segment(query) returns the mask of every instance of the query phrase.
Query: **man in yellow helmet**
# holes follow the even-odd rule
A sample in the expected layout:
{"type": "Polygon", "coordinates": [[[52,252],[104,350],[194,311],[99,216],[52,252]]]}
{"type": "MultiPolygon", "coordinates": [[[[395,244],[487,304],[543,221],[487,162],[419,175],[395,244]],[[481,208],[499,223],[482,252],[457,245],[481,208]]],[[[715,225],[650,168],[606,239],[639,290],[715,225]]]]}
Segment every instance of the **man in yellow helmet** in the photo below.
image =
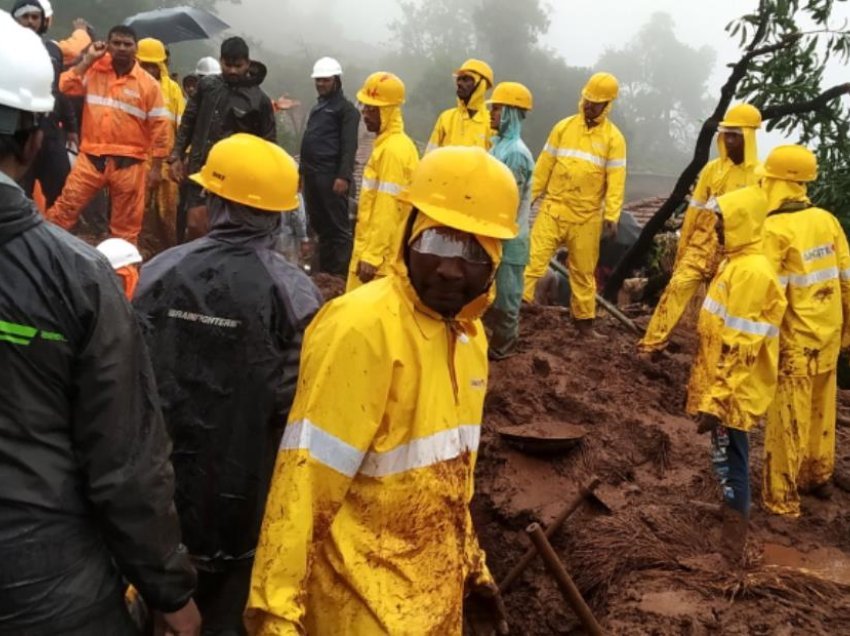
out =
{"type": "Polygon", "coordinates": [[[412,174],[419,162],[418,150],[412,140],[405,134],[402,107],[405,100],[405,87],[401,79],[392,73],[379,72],[369,75],[356,97],[362,105],[362,118],[368,131],[377,135],[371,154],[364,169],[359,201],[353,251],[348,276],[346,291],[350,291],[377,277],[386,276],[397,257],[401,238],[407,217],[396,197],[409,185],[412,174]]]}
{"type": "Polygon", "coordinates": [[[437,120],[426,148],[426,153],[436,148],[450,145],[475,146],[488,149],[490,141],[490,120],[485,101],[487,92],[494,84],[494,75],[492,69],[486,62],[475,59],[468,59],[455,73],[457,106],[441,113],[437,120]]]}
{"type": "Polygon", "coordinates": [[[768,413],[765,437],[765,464],[763,494],[765,507],[775,514],[800,515],[800,493],[811,493],[824,498],[829,496],[829,483],[835,464],[837,365],[839,351],[850,344],[850,251],[846,237],[837,219],[827,211],[812,205],[807,195],[807,184],[817,178],[817,160],[813,153],[802,146],[790,145],[774,148],[765,162],[763,187],[767,195],[770,210],[766,224],[765,254],[775,267],[784,286],[788,305],[781,328],[780,343],[779,381],[775,400],[768,413]]]}
{"type": "Polygon", "coordinates": [[[274,250],[284,212],[297,208],[298,169],[293,159],[275,144],[247,133],[237,133],[213,145],[201,172],[189,177],[207,192],[210,230],[207,236],[163,252],[143,267],[134,302],[150,350],[165,421],[173,443],[172,460],[176,477],[176,502],[184,541],[198,570],[198,586],[195,597],[208,633],[242,633],[242,614],[247,596],[252,562],[277,450],[295,392],[303,331],[323,300],[308,277],[274,250]]]}
{"type": "MultiPolygon", "coordinates": [[[[181,88],[171,77],[166,63],[167,53],[163,42],[153,38],[145,38],[138,41],[137,60],[142,68],[158,80],[162,92],[164,105],[171,121],[169,151],[173,146],[176,135],[185,106],[185,99],[181,88]]],[[[179,187],[178,183],[170,177],[170,171],[167,165],[163,165],[162,180],[156,189],[148,192],[149,197],[155,197],[155,206],[158,217],[165,231],[158,239],[167,246],[176,242],[176,221],[179,187]]]]}
{"type": "Polygon", "coordinates": [[[595,275],[603,229],[608,236],[616,232],[623,203],[626,174],[626,142],[620,131],[607,117],[618,94],[618,83],[615,77],[607,73],[596,73],[589,79],[582,92],[578,113],[559,122],[552,130],[535,166],[531,195],[532,201],[543,198],[532,232],[530,261],[525,273],[524,300],[533,302],[536,283],[545,274],[550,259],[562,245],[568,248],[568,267],[572,292],[571,303],[572,317],[582,335],[591,335],[596,312],[596,284],[595,275]]]}
{"type": "Polygon", "coordinates": [[[756,169],[758,165],[756,134],[762,123],[761,113],[754,106],[743,103],[730,107],[718,129],[717,144],[719,156],[706,164],[700,174],[684,218],[673,275],[653,314],[645,334],[638,347],[641,352],[650,353],[664,349],[672,332],[698,288],[713,278],[721,257],[721,252],[714,226],[716,221],[710,203],[716,197],[757,183],[756,169]]]}
{"type": "Polygon", "coordinates": [[[486,338],[479,317],[486,310],[501,254],[501,241],[516,236],[518,192],[511,170],[480,148],[451,147],[436,150],[422,159],[402,200],[411,207],[397,266],[388,276],[333,300],[322,309],[307,331],[297,394],[279,453],[254,569],[245,621],[251,634],[461,634],[464,592],[488,599],[497,615],[500,600],[474,531],[469,509],[488,371],[486,338]]]}
{"type": "Polygon", "coordinates": [[[497,85],[489,102],[492,129],[497,131],[490,153],[511,169],[520,193],[520,202],[517,212],[518,236],[503,243],[502,261],[497,272],[495,301],[485,318],[485,323],[492,332],[489,341],[489,354],[492,359],[505,358],[514,351],[519,332],[519,318],[523,289],[523,276],[529,253],[529,225],[531,180],[534,168],[533,156],[521,138],[523,121],[533,106],[533,97],[528,88],[518,82],[503,82],[497,85]]]}
{"type": "Polygon", "coordinates": [[[784,295],[777,276],[763,252],[763,227],[767,212],[767,198],[757,185],[720,196],[716,201],[718,208],[716,227],[719,243],[724,247],[727,259],[710,286],[700,316],[698,326],[700,345],[693,367],[688,397],[688,413],[697,416],[698,433],[712,432],[711,458],[723,495],[723,513],[722,544],[727,556],[735,562],[742,556],[746,541],[750,504],[748,431],[760,421],[771,402],[776,386],[779,345],[779,328],[786,305],[784,295]]]}

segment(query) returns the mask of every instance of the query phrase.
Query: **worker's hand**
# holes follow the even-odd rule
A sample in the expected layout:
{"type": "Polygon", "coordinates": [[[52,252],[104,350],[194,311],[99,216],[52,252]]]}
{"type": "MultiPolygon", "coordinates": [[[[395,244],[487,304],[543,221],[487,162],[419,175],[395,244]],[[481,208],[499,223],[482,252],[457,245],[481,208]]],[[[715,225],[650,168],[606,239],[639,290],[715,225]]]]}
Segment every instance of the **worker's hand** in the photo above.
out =
{"type": "Polygon", "coordinates": [[[700,412],[697,417],[696,421],[697,427],[697,433],[701,434],[713,432],[716,428],[722,424],[721,420],[716,415],[700,412]]]}
{"type": "Polygon", "coordinates": [[[84,63],[91,65],[92,64],[103,57],[107,52],[107,44],[102,41],[96,41],[90,46],[84,56],[84,63]]]}
{"type": "Polygon", "coordinates": [[[333,184],[333,193],[339,196],[344,196],[348,192],[349,188],[349,184],[348,180],[340,178],[336,178],[333,184]]]}
{"type": "Polygon", "coordinates": [[[178,183],[182,183],[185,177],[184,163],[179,158],[171,157],[169,165],[169,172],[172,179],[178,183]]]}
{"type": "Polygon", "coordinates": [[[154,632],[155,636],[198,636],[201,632],[201,616],[194,600],[190,600],[182,609],[169,613],[155,612],[155,623],[154,632]]]}
{"type": "Polygon", "coordinates": [[[158,188],[162,182],[162,169],[161,164],[157,164],[148,172],[147,179],[147,187],[149,190],[158,188]]]}
{"type": "Polygon", "coordinates": [[[605,220],[603,223],[603,238],[610,239],[616,238],[618,230],[618,222],[616,221],[605,220]]]}
{"type": "Polygon", "coordinates": [[[309,260],[312,256],[313,252],[313,243],[309,239],[300,242],[300,257],[305,260],[309,260]]]}
{"type": "Polygon", "coordinates": [[[85,19],[81,18],[77,18],[72,22],[73,30],[87,30],[90,25],[85,19]]]}
{"type": "Polygon", "coordinates": [[[468,593],[464,601],[464,614],[471,629],[472,634],[476,636],[506,635],[510,632],[504,603],[497,585],[492,582],[481,584],[468,584],[467,589],[468,593]]]}
{"type": "Polygon", "coordinates": [[[365,284],[373,280],[377,272],[377,267],[374,266],[364,261],[359,261],[357,267],[356,274],[359,280],[365,284]]]}

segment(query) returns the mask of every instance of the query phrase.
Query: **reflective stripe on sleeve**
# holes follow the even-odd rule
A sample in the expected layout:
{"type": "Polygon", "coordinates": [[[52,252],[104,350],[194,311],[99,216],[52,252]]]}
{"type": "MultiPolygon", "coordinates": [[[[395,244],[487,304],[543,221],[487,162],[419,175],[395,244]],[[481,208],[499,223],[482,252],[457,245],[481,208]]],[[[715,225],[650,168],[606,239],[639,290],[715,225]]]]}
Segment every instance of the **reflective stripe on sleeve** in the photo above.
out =
{"type": "Polygon", "coordinates": [[[619,168],[625,168],[627,164],[625,157],[624,159],[608,160],[606,166],[608,170],[619,168]]]}
{"type": "Polygon", "coordinates": [[[442,462],[457,458],[465,452],[477,452],[480,438],[480,425],[464,425],[456,428],[442,431],[426,437],[414,440],[384,453],[368,452],[361,468],[361,473],[371,477],[381,477],[405,472],[410,470],[427,467],[442,462]]]}
{"type": "Polygon", "coordinates": [[[148,111],[147,116],[149,118],[159,117],[166,118],[173,120],[175,119],[175,115],[170,111],[166,108],[156,108],[148,111]]]}
{"type": "Polygon", "coordinates": [[[759,322],[735,316],[729,315],[726,307],[710,297],[706,297],[703,307],[704,310],[722,319],[727,327],[745,333],[761,336],[778,337],[779,333],[779,328],[769,323],[759,322]]]}
{"type": "Polygon", "coordinates": [[[365,190],[373,190],[396,196],[402,192],[404,188],[401,185],[390,182],[386,182],[373,179],[364,178],[362,182],[362,188],[365,190]]]}
{"type": "Polygon", "coordinates": [[[304,419],[287,424],[280,446],[280,450],[306,450],[315,460],[336,471],[350,478],[356,475],[362,463],[366,453],[358,450],[337,437],[323,430],[308,420],[304,419]]]}

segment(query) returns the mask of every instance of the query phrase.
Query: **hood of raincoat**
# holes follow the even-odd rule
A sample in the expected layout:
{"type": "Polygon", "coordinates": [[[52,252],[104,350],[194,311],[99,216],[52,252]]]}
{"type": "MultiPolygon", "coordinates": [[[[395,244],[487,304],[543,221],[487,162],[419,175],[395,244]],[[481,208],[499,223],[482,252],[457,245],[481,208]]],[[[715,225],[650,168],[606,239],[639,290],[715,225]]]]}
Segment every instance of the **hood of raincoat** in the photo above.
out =
{"type": "Polygon", "coordinates": [[[773,212],[779,209],[784,205],[792,202],[799,203],[810,204],[810,200],[807,193],[807,184],[799,182],[777,179],[770,177],[765,177],[762,187],[767,197],[768,203],[768,211],[773,212]]]}
{"type": "Polygon", "coordinates": [[[522,126],[524,115],[521,109],[511,106],[504,105],[502,111],[498,133],[493,139],[493,147],[491,152],[497,158],[504,161],[504,157],[500,157],[497,149],[500,144],[506,144],[509,142],[514,142],[521,138],[522,126]]]}
{"type": "MultiPolygon", "coordinates": [[[[598,125],[604,123],[608,117],[613,107],[614,102],[612,99],[606,106],[602,113],[593,121],[598,125]]],[[[579,101],[578,108],[578,113],[582,121],[586,126],[586,121],[584,115],[584,105],[587,100],[582,96],[579,101]]]]}
{"type": "Polygon", "coordinates": [[[237,87],[249,87],[260,86],[266,78],[268,70],[265,64],[255,60],[251,60],[247,74],[233,83],[225,81],[228,86],[237,87]]]}
{"type": "Polygon", "coordinates": [[[725,243],[725,252],[731,256],[735,256],[760,250],[762,245],[764,223],[767,216],[768,206],[768,200],[761,188],[753,185],[721,196],[717,200],[717,205],[723,218],[725,243]]]}
{"type": "MultiPolygon", "coordinates": [[[[501,240],[478,235],[474,235],[494,264],[488,286],[484,292],[464,306],[454,319],[449,320],[428,307],[421,301],[410,280],[407,265],[407,256],[409,247],[421,233],[430,228],[441,227],[449,227],[432,219],[422,212],[417,210],[413,210],[401,248],[401,256],[398,260],[396,267],[404,291],[413,301],[416,310],[435,319],[449,322],[458,327],[464,332],[474,334],[476,330],[472,323],[481,317],[493,301],[495,297],[495,287],[494,283],[496,272],[501,261],[502,251],[502,244],[501,240]]],[[[409,204],[402,204],[409,208],[409,204]]]]}
{"type": "Polygon", "coordinates": [[[486,101],[486,93],[488,89],[488,81],[476,73],[469,71],[465,71],[466,74],[472,75],[478,78],[478,82],[468,102],[465,102],[457,97],[458,107],[465,110],[480,111],[487,110],[486,101]]]}
{"type": "Polygon", "coordinates": [[[254,248],[264,248],[271,249],[274,245],[280,230],[283,214],[261,211],[213,195],[208,199],[209,229],[208,237],[232,244],[236,244],[254,248]]]}
{"type": "Polygon", "coordinates": [[[390,135],[404,132],[404,123],[401,106],[385,106],[380,108],[380,112],[381,124],[376,143],[385,137],[390,135]]]}

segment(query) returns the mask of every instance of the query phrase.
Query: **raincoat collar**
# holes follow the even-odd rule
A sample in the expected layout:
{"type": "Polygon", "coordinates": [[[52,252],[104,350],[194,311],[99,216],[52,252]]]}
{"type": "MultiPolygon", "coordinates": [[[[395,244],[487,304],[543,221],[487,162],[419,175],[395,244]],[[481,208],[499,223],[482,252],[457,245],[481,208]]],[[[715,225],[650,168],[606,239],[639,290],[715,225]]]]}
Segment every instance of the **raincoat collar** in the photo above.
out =
{"type": "Polygon", "coordinates": [[[401,107],[397,106],[380,107],[381,127],[374,145],[379,145],[390,136],[404,132],[404,122],[401,107]]]}
{"type": "Polygon", "coordinates": [[[760,252],[762,247],[763,229],[768,210],[768,200],[762,189],[757,186],[751,186],[723,195],[717,199],[717,204],[723,219],[725,244],[724,249],[726,254],[731,257],[760,252]]]}
{"type": "Polygon", "coordinates": [[[117,78],[130,77],[137,79],[140,77],[140,73],[144,73],[146,76],[151,77],[141,67],[135,59],[133,65],[127,74],[119,76],[114,69],[112,62],[112,56],[107,52],[102,58],[93,64],[92,68],[98,72],[105,73],[110,73],[117,78]]]}
{"type": "Polygon", "coordinates": [[[487,81],[479,77],[479,81],[468,102],[465,102],[459,98],[457,98],[458,109],[471,118],[469,111],[476,111],[476,118],[483,112],[487,113],[486,98],[486,93],[488,89],[487,81]]]}
{"type": "Polygon", "coordinates": [[[773,212],[783,207],[783,205],[790,203],[802,203],[811,204],[807,194],[807,186],[803,183],[796,182],[766,177],[762,186],[768,201],[768,208],[769,212],[773,212]]]}
{"type": "Polygon", "coordinates": [[[249,207],[226,200],[216,196],[211,196],[208,203],[210,230],[207,237],[228,243],[258,249],[271,249],[276,241],[282,221],[282,214],[271,212],[257,211],[249,207]]]}

